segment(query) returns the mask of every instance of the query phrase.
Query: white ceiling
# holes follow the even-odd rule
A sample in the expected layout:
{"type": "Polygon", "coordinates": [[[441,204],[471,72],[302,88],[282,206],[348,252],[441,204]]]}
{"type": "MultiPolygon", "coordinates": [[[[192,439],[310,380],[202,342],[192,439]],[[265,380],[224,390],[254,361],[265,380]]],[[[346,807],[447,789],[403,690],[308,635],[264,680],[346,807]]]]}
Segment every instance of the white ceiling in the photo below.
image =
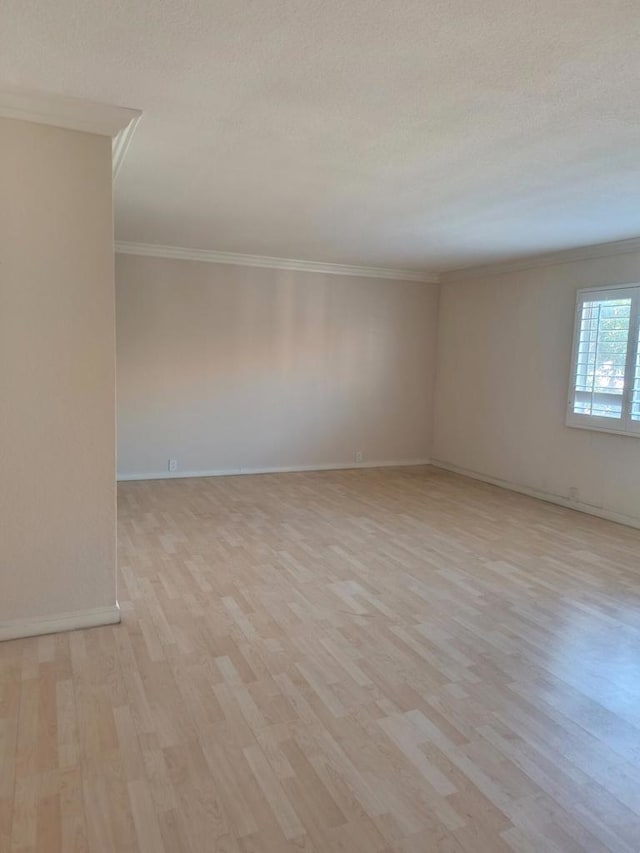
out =
{"type": "Polygon", "coordinates": [[[59,0],[0,0],[0,84],[43,90],[141,109],[143,114],[116,183],[116,235],[121,240],[342,263],[380,265],[437,271],[640,235],[640,3],[636,0],[59,0]]]}

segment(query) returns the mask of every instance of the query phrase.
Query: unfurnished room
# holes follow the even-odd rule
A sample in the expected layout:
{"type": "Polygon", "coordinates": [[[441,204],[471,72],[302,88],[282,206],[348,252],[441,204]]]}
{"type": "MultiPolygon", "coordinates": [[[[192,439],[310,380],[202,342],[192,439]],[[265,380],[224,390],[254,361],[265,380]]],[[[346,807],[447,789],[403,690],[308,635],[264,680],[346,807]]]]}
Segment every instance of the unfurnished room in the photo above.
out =
{"type": "Polygon", "coordinates": [[[640,853],[640,4],[631,0],[3,0],[0,4],[0,853],[640,853]]]}

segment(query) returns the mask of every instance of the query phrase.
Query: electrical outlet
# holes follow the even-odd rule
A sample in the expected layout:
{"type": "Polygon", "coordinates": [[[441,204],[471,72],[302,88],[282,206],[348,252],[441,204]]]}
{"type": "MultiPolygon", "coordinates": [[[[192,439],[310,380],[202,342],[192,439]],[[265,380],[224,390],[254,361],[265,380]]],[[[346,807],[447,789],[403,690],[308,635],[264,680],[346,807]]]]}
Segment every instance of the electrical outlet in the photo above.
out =
{"type": "Polygon", "coordinates": [[[176,472],[178,469],[178,460],[175,458],[170,458],[168,461],[168,471],[171,472],[176,472]]]}
{"type": "Polygon", "coordinates": [[[569,500],[578,502],[579,498],[579,492],[577,487],[573,486],[569,488],[569,490],[568,494],[569,500]]]}
{"type": "Polygon", "coordinates": [[[363,461],[363,452],[358,450],[355,454],[355,462],[358,463],[362,463],[363,461]]]}

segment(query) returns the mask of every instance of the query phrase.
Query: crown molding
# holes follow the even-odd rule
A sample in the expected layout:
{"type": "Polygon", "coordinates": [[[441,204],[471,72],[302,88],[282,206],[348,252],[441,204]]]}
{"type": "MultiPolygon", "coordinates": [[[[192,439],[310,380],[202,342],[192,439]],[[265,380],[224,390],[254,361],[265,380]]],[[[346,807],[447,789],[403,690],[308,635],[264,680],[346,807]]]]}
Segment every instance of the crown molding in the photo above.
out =
{"type": "Polygon", "coordinates": [[[133,117],[126,126],[119,131],[112,139],[112,168],[113,180],[115,181],[120,168],[125,157],[141,116],[141,112],[138,111],[138,114],[133,117]]]}
{"type": "Polygon", "coordinates": [[[476,266],[440,273],[440,282],[447,283],[500,275],[532,269],[587,260],[640,252],[640,236],[628,239],[592,245],[531,256],[509,261],[486,265],[476,266]]]}
{"type": "Polygon", "coordinates": [[[103,104],[83,99],[17,89],[0,91],[0,117],[20,120],[113,137],[128,126],[132,121],[140,116],[139,110],[103,104]]]}
{"type": "Polygon", "coordinates": [[[312,272],[335,275],[368,277],[437,284],[439,277],[435,274],[421,271],[350,265],[310,261],[209,250],[201,250],[153,244],[117,241],[115,245],[115,253],[172,259],[198,261],[202,262],[295,271],[312,272]]]}
{"type": "Polygon", "coordinates": [[[73,130],[112,137],[112,158],[114,179],[123,160],[141,114],[140,110],[103,104],[83,99],[39,92],[16,89],[0,91],[0,118],[6,118],[53,126],[73,130]]]}

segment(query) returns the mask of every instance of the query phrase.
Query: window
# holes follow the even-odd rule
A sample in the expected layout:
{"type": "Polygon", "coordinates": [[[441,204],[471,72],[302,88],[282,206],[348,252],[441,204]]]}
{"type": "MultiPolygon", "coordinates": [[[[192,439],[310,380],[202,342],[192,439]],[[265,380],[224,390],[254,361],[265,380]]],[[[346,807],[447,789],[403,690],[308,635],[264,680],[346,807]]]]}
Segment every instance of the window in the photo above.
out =
{"type": "Polygon", "coordinates": [[[572,368],[567,421],[567,425],[640,436],[640,284],[622,288],[579,291],[576,311],[572,368]]]}

